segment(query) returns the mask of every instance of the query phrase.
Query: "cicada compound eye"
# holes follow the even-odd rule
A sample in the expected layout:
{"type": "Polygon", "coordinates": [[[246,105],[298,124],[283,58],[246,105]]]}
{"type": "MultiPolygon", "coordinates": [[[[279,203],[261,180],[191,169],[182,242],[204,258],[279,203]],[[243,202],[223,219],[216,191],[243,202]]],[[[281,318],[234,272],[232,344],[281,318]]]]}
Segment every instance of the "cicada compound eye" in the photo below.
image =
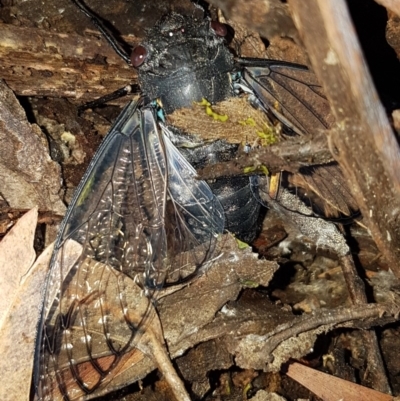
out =
{"type": "Polygon", "coordinates": [[[139,67],[143,64],[146,59],[148,55],[148,51],[147,50],[144,46],[140,45],[137,45],[133,50],[131,54],[131,62],[134,67],[139,67]]]}
{"type": "Polygon", "coordinates": [[[228,31],[226,25],[217,21],[211,21],[210,25],[211,27],[217,35],[221,37],[225,37],[226,36],[228,31]]]}

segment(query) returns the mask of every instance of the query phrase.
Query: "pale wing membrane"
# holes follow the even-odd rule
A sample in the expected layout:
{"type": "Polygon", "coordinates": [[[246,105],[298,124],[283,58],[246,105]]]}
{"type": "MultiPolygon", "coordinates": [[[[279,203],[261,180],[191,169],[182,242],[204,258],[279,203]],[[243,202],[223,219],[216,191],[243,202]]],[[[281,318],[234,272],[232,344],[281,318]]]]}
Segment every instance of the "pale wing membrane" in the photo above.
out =
{"type": "Polygon", "coordinates": [[[200,267],[206,268],[206,261],[210,260],[213,254],[218,236],[223,232],[225,219],[223,207],[206,182],[196,178],[197,174],[195,170],[175,147],[168,137],[170,134],[167,127],[162,126],[164,134],[164,141],[168,171],[168,186],[169,202],[166,215],[168,234],[168,243],[171,261],[171,272],[168,278],[169,282],[181,281],[190,277],[195,273],[197,274],[200,267]]]}
{"type": "Polygon", "coordinates": [[[125,354],[137,345],[138,332],[150,309],[148,298],[141,296],[141,290],[134,282],[136,275],[144,276],[144,286],[156,287],[162,284],[168,267],[165,263],[167,248],[164,215],[166,196],[166,168],[164,155],[153,110],[131,102],[124,110],[94,158],[77,191],[63,224],[53,257],[47,294],[55,294],[55,299],[46,299],[43,318],[44,328],[40,343],[38,395],[41,400],[75,399],[94,392],[111,380],[125,354]],[[67,265],[68,256],[65,251],[65,245],[72,240],[82,245],[82,252],[72,267],[67,265]]]}
{"type": "Polygon", "coordinates": [[[247,86],[254,92],[265,108],[275,115],[275,117],[298,134],[311,134],[319,130],[329,128],[333,122],[333,118],[330,113],[329,103],[323,94],[322,89],[313,73],[304,66],[279,61],[252,59],[239,59],[238,61],[244,68],[243,78],[247,86]]]}

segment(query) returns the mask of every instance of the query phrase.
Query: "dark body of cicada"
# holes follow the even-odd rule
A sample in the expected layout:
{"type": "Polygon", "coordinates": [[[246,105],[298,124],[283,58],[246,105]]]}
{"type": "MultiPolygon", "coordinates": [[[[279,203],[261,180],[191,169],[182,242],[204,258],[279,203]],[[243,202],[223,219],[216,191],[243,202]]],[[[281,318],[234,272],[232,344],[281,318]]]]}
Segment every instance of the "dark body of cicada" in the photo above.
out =
{"type": "MultiPolygon", "coordinates": [[[[166,114],[180,108],[190,108],[194,102],[198,102],[205,99],[212,104],[236,95],[233,90],[231,74],[235,68],[233,56],[221,37],[210,27],[210,20],[205,20],[200,23],[177,14],[170,14],[155,27],[141,44],[149,53],[147,59],[138,68],[138,74],[141,90],[152,99],[159,99],[163,109],[166,114]],[[173,37],[169,36],[174,31],[173,37]]],[[[225,214],[225,228],[245,242],[251,242],[255,237],[260,225],[263,208],[252,194],[249,179],[244,177],[222,179],[208,183],[222,204],[225,214]]],[[[218,140],[218,145],[197,143],[195,151],[177,146],[196,169],[202,166],[235,157],[238,147],[218,140]]],[[[171,132],[177,131],[171,127],[171,132]]],[[[204,118],[209,118],[205,113],[204,118]]],[[[170,139],[176,144],[175,139],[170,139]]]]}
{"type": "MultiPolygon", "coordinates": [[[[278,100],[282,79],[300,83],[291,74],[295,71],[302,76],[304,94],[319,96],[306,68],[261,60],[259,67],[243,59],[235,61],[218,29],[213,29],[209,19],[202,20],[171,13],[150,30],[145,41],[132,52],[132,64],[137,67],[142,94],[139,100],[130,102],[119,116],[93,159],[78,188],[60,229],[51,264],[39,329],[35,359],[36,398],[42,401],[89,399],[130,383],[123,374],[133,366],[135,351],[144,347],[141,337],[152,314],[151,302],[155,293],[164,285],[180,283],[195,276],[214,260],[216,244],[224,228],[232,231],[240,238],[250,242],[255,236],[261,208],[246,177],[223,179],[208,183],[197,179],[195,170],[176,148],[175,134],[163,116],[181,107],[188,107],[204,98],[213,103],[235,96],[233,75],[237,76],[236,85],[251,91],[252,84],[261,107],[266,110],[270,107],[263,100],[264,90],[278,100]]],[[[296,121],[303,131],[310,114],[319,116],[314,107],[304,102],[300,113],[295,110],[301,102],[290,84],[282,93],[293,93],[278,115],[296,127],[296,121]]],[[[190,159],[184,148],[179,150],[195,165],[219,161],[224,152],[200,143],[198,147],[203,153],[202,160],[190,159]]],[[[225,144],[231,158],[237,148],[225,144]]]]}

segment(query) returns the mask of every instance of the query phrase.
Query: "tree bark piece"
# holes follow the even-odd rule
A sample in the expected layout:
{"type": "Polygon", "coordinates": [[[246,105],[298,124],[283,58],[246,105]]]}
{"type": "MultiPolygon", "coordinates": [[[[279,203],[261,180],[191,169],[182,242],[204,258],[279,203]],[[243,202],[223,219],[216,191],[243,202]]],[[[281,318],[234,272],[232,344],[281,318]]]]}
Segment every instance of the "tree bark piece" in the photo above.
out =
{"type": "Polygon", "coordinates": [[[39,127],[35,124],[29,124],[25,112],[10,89],[0,80],[0,171],[1,195],[10,207],[24,209],[33,207],[37,205],[41,210],[64,214],[65,207],[59,196],[60,186],[60,173],[58,164],[51,159],[48,153],[47,143],[43,140],[43,135],[39,127]]]}
{"type": "Polygon", "coordinates": [[[2,34],[0,38],[0,72],[1,76],[15,93],[22,96],[40,96],[63,97],[80,99],[80,103],[105,95],[128,84],[136,79],[136,72],[117,56],[111,47],[102,39],[85,37],[75,34],[64,34],[51,32],[34,28],[19,27],[6,24],[0,24],[0,30],[2,34]]]}
{"type": "Polygon", "coordinates": [[[379,249],[385,257],[396,276],[400,278],[400,267],[398,263],[400,256],[400,238],[399,221],[400,199],[400,150],[378,97],[365,63],[344,1],[308,0],[302,1],[290,0],[295,21],[306,45],[314,70],[322,83],[336,119],[336,125],[330,133],[330,140],[333,153],[342,168],[363,215],[366,223],[379,249]]]}
{"type": "MultiPolygon", "coordinates": [[[[336,120],[336,125],[330,133],[332,152],[343,169],[355,197],[373,237],[378,247],[395,273],[399,278],[400,272],[397,262],[400,255],[400,232],[398,231],[400,178],[400,151],[382,106],[379,101],[356,38],[347,8],[344,1],[290,0],[295,21],[302,35],[315,71],[322,82],[336,120]]],[[[363,334],[369,346],[369,351],[372,380],[374,387],[386,392],[390,392],[375,333],[371,332],[363,334]]],[[[356,305],[366,303],[366,296],[361,286],[356,285],[356,276],[353,263],[343,263],[344,272],[351,290],[352,300],[356,305]]]]}

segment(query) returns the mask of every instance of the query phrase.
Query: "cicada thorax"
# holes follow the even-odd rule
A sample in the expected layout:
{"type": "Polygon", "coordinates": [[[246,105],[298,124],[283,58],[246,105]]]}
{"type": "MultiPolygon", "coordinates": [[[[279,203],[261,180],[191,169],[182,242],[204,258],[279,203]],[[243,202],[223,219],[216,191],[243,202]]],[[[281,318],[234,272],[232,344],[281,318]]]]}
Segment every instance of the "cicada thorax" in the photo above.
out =
{"type": "Polygon", "coordinates": [[[146,53],[138,66],[138,79],[142,90],[151,100],[159,99],[164,110],[168,114],[179,108],[191,107],[192,103],[204,98],[213,103],[220,101],[233,94],[230,77],[234,65],[233,56],[225,45],[224,40],[212,27],[211,21],[207,19],[200,21],[193,18],[172,13],[165,16],[148,34],[142,44],[133,50],[133,55],[139,50],[146,53]]]}

